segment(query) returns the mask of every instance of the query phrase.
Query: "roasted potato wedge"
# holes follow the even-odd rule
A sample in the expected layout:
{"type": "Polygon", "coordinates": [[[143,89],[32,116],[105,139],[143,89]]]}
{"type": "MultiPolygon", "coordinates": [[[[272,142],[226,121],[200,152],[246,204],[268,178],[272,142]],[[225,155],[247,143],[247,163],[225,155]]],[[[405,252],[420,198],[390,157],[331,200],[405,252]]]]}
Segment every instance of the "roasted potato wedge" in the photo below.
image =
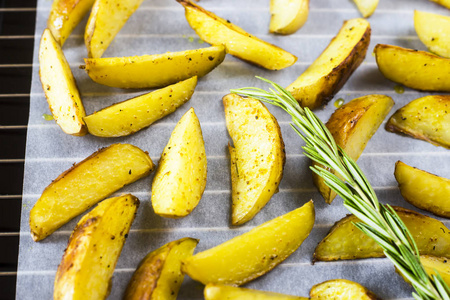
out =
{"type": "Polygon", "coordinates": [[[310,299],[323,299],[327,300],[331,299],[336,300],[374,300],[379,299],[369,290],[363,286],[358,283],[351,281],[343,279],[336,279],[332,280],[329,280],[313,286],[310,291],[310,299]]]}
{"type": "Polygon", "coordinates": [[[443,58],[427,52],[408,49],[396,46],[382,44],[378,44],[374,49],[377,64],[381,73],[388,79],[414,89],[426,91],[435,91],[450,92],[450,78],[448,75],[450,72],[450,59],[443,58]]]}
{"type": "Polygon", "coordinates": [[[197,244],[198,240],[191,238],[182,238],[182,239],[171,242],[148,254],[140,263],[129,283],[123,298],[125,300],[175,300],[184,278],[184,274],[181,273],[181,261],[192,255],[197,244]]]}
{"type": "MultiPolygon", "coordinates": [[[[377,130],[387,115],[394,104],[392,98],[382,95],[367,95],[353,100],[339,108],[332,114],[326,125],[330,131],[336,142],[352,159],[356,161],[362,153],[368,142],[373,135],[377,130]]],[[[313,172],[313,179],[314,183],[328,204],[332,204],[331,203],[337,194],[327,186],[322,178],[313,172]]]]}
{"type": "MultiPolygon", "coordinates": [[[[384,255],[381,247],[376,244],[376,242],[354,226],[353,223],[361,222],[353,215],[349,215],[335,223],[328,234],[318,245],[315,250],[314,259],[321,261],[327,261],[353,259],[377,257],[383,257],[384,255]]],[[[421,255],[432,255],[440,257],[450,257],[450,233],[443,223],[435,219],[401,207],[393,207],[411,233],[417,245],[421,255]]]]}
{"type": "Polygon", "coordinates": [[[364,18],[367,18],[371,16],[375,11],[378,5],[379,1],[380,0],[354,0],[355,3],[358,9],[364,18]]]}
{"type": "Polygon", "coordinates": [[[94,114],[84,117],[89,133],[96,136],[105,137],[117,137],[129,135],[149,126],[156,121],[172,113],[179,107],[188,101],[193,95],[197,82],[197,77],[195,76],[189,79],[153,92],[142,95],[113,105],[96,112],[94,114]]]}
{"type": "Polygon", "coordinates": [[[56,122],[65,133],[77,136],[85,135],[87,131],[85,124],[82,118],[86,115],[79,93],[77,86],[69,65],[61,49],[61,47],[52,35],[49,29],[45,29],[41,38],[39,52],[39,61],[40,65],[39,74],[43,89],[53,116],[56,122]]]}
{"type": "Polygon", "coordinates": [[[394,174],[399,186],[400,191],[404,199],[414,206],[431,212],[436,215],[448,218],[450,217],[450,180],[445,178],[440,177],[418,169],[407,165],[401,161],[397,161],[394,174]]]}
{"type": "Polygon", "coordinates": [[[345,21],[337,36],[333,38],[331,42],[318,58],[309,66],[307,70],[296,79],[287,89],[302,106],[314,109],[326,104],[341,88],[346,82],[351,75],[364,60],[370,41],[371,30],[370,25],[365,19],[358,18],[345,21]]]}
{"type": "Polygon", "coordinates": [[[106,148],[101,149],[64,172],[49,185],[45,189],[30,212],[30,223],[31,235],[34,241],[42,240],[60,227],[98,202],[124,186],[148,175],[154,168],[152,161],[146,152],[130,144],[114,144],[106,148]]]}
{"type": "Polygon", "coordinates": [[[433,95],[424,97],[414,100],[398,110],[392,115],[386,125],[386,130],[393,132],[397,132],[405,134],[418,139],[424,140],[434,145],[444,147],[450,150],[450,95],[433,95]]]}
{"type": "Polygon", "coordinates": [[[70,34],[73,30],[80,22],[88,12],[92,6],[95,0],[54,0],[51,9],[49,17],[47,22],[47,26],[50,31],[57,42],[62,46],[70,34]]]}
{"type": "Polygon", "coordinates": [[[153,180],[151,201],[155,213],[161,216],[172,218],[179,218],[190,214],[200,201],[206,186],[207,176],[207,161],[201,127],[193,108],[191,108],[180,120],[173,131],[170,140],[164,149],[159,162],[159,165],[153,180]]]}
{"type": "Polygon", "coordinates": [[[430,51],[438,55],[443,57],[450,58],[450,17],[432,13],[417,11],[417,9],[414,13],[414,24],[416,32],[420,39],[427,47],[430,51]]]}
{"type": "Polygon", "coordinates": [[[100,84],[121,88],[155,88],[164,87],[195,76],[202,77],[211,71],[224,60],[226,53],[224,47],[222,45],[205,48],[172,53],[170,52],[164,54],[127,57],[97,58],[85,59],[85,65],[83,67],[92,80],[100,84]]]}
{"type": "Polygon", "coordinates": [[[450,9],[450,0],[429,0],[431,1],[441,5],[450,9]]]}
{"type": "Polygon", "coordinates": [[[223,98],[226,122],[228,131],[233,141],[234,147],[229,145],[231,168],[232,196],[232,225],[240,225],[252,219],[266,204],[277,190],[283,175],[285,160],[284,144],[277,120],[260,101],[250,98],[243,98],[235,94],[229,94],[223,98]]]}
{"type": "Polygon", "coordinates": [[[139,205],[139,200],[132,195],[128,194],[122,196],[108,199],[102,202],[79,221],[71,236],[56,274],[54,285],[54,300],[66,299],[95,300],[106,299],[111,289],[111,279],[118,259],[139,205]]]}
{"type": "Polygon", "coordinates": [[[307,20],[309,12],[309,0],[271,0],[270,5],[270,9],[271,17],[269,31],[273,33],[286,35],[294,33],[304,25],[307,20]]]}
{"type": "Polygon", "coordinates": [[[426,272],[431,276],[432,274],[436,274],[436,271],[440,272],[439,273],[447,284],[448,285],[450,285],[450,262],[447,258],[443,257],[438,257],[427,255],[421,255],[420,260],[426,272]]]}
{"type": "Polygon", "coordinates": [[[315,215],[313,202],[311,201],[301,207],[256,227],[248,232],[234,238],[222,244],[208,250],[199,253],[187,259],[182,262],[182,271],[187,274],[193,279],[201,282],[205,285],[209,283],[216,283],[236,285],[241,285],[267,273],[283,261],[297,249],[308,236],[314,224],[315,215]]]}
{"type": "Polygon", "coordinates": [[[143,0],[96,0],[94,4],[86,26],[84,38],[89,57],[97,58],[101,57],[117,34],[125,24],[129,18],[139,7],[143,0]]]}
{"type": "Polygon", "coordinates": [[[205,300],[231,300],[229,299],[238,300],[307,300],[308,298],[293,296],[271,292],[255,290],[254,289],[242,288],[226,285],[210,283],[205,286],[204,293],[205,300]]]}
{"type": "Polygon", "coordinates": [[[297,59],[294,55],[278,47],[263,41],[248,33],[241,28],[217,16],[211,12],[207,11],[198,5],[188,0],[176,0],[185,7],[185,15],[188,22],[200,37],[203,40],[213,45],[224,45],[229,53],[243,60],[263,67],[270,70],[279,70],[293,65],[297,59]]]}

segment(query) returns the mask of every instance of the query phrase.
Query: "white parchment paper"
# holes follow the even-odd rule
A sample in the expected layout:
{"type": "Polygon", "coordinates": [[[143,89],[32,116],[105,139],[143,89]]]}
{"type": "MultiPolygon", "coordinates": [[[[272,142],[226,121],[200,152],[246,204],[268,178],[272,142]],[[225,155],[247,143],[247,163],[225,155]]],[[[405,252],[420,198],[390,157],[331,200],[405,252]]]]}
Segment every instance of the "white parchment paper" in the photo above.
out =
{"type": "MultiPolygon", "coordinates": [[[[286,146],[287,160],[280,190],[253,220],[241,227],[230,228],[230,185],[229,162],[226,147],[229,139],[225,124],[221,98],[232,88],[248,86],[268,87],[253,77],[258,74],[286,86],[296,79],[323,50],[338,31],[344,20],[361,16],[350,0],[312,0],[308,22],[302,29],[290,36],[276,36],[268,34],[269,15],[269,0],[201,0],[201,5],[263,39],[295,54],[299,59],[295,65],[282,71],[272,72],[250,65],[231,56],[212,72],[200,80],[192,99],[171,115],[130,137],[109,139],[90,136],[75,137],[64,134],[53,121],[45,121],[41,115],[50,113],[38,76],[38,44],[50,11],[51,1],[38,0],[33,76],[26,155],[17,286],[17,299],[51,299],[55,272],[65,249],[71,232],[81,216],[77,217],[40,243],[33,242],[29,233],[29,212],[45,187],[62,172],[100,148],[118,142],[131,143],[148,152],[156,164],[177,121],[190,107],[194,107],[202,126],[208,160],[208,180],[205,193],[197,208],[188,217],[178,220],[165,219],[154,214],[150,201],[150,186],[152,175],[122,189],[118,193],[131,192],[141,200],[139,211],[116,267],[110,299],[120,299],[130,278],[138,263],[147,253],[173,240],[184,237],[192,237],[200,239],[196,252],[202,251],[243,233],[253,227],[290,211],[313,199],[316,207],[316,223],[310,235],[299,249],[283,263],[269,273],[246,285],[251,288],[307,296],[312,285],[329,279],[342,278],[356,281],[366,286],[384,299],[410,299],[412,290],[394,271],[393,265],[386,259],[376,259],[311,263],[314,248],[333,224],[347,213],[339,197],[330,205],[326,205],[312,183],[308,159],[301,154],[301,140],[290,128],[288,115],[273,106],[268,108],[279,121],[286,146]]],[[[379,73],[371,52],[378,42],[425,50],[415,33],[413,23],[413,9],[449,14],[447,10],[427,0],[381,0],[376,12],[369,20],[372,27],[371,43],[366,59],[335,98],[351,99],[372,93],[386,94],[392,97],[396,103],[391,113],[412,100],[428,94],[408,89],[401,95],[394,92],[395,83],[388,81],[379,73]]],[[[185,20],[183,8],[174,0],[145,0],[136,13],[131,17],[105,53],[104,57],[156,54],[205,47],[185,20]]],[[[450,179],[449,151],[421,141],[387,132],[383,124],[369,143],[358,162],[375,188],[382,202],[413,208],[402,199],[393,175],[394,163],[398,160],[450,179]]],[[[146,90],[121,90],[96,84],[78,67],[87,55],[83,37],[87,17],[69,38],[63,48],[78,84],[86,110],[89,114],[113,103],[147,92],[146,90]]],[[[178,299],[202,299],[203,286],[186,276],[178,299]]],[[[326,122],[335,108],[332,101],[325,108],[315,112],[326,122]]]]}

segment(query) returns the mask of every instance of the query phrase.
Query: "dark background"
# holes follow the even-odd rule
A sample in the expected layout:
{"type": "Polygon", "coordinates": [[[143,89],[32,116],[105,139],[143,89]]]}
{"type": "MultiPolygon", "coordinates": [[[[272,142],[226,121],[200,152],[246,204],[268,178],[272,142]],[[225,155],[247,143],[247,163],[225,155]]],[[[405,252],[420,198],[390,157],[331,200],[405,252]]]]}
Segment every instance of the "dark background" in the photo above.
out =
{"type": "Polygon", "coordinates": [[[21,208],[22,204],[22,192],[26,136],[28,119],[34,37],[36,9],[36,0],[0,0],[0,289],[0,299],[14,299],[15,295],[21,208]]]}

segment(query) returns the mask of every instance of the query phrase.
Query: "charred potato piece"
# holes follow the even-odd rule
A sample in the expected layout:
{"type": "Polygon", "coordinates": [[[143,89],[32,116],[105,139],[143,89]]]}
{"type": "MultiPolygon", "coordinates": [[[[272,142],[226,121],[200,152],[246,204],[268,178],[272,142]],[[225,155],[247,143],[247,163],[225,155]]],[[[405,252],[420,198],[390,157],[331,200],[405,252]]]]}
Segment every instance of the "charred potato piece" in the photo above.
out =
{"type": "Polygon", "coordinates": [[[310,300],[317,300],[323,299],[327,300],[329,299],[340,300],[375,300],[379,299],[369,290],[363,286],[355,282],[343,279],[334,279],[313,286],[310,291],[310,300]]]}
{"type": "Polygon", "coordinates": [[[309,0],[271,0],[270,4],[270,8],[271,18],[269,30],[272,33],[281,34],[286,35],[294,33],[304,25],[307,20],[309,12],[309,0]]]}
{"type": "Polygon", "coordinates": [[[106,299],[111,289],[111,280],[118,259],[139,205],[139,199],[130,194],[105,200],[79,221],[70,238],[66,249],[56,274],[54,286],[54,300],[64,299],[95,300],[106,299]]]}
{"type": "Polygon", "coordinates": [[[173,131],[170,139],[163,151],[152,185],[152,195],[151,199],[153,208],[156,214],[166,217],[175,218],[183,217],[191,213],[200,201],[206,186],[207,176],[207,161],[201,127],[193,108],[191,108],[180,120],[173,131]]]}
{"type": "Polygon", "coordinates": [[[427,47],[430,51],[438,55],[443,57],[450,58],[450,17],[432,13],[417,11],[417,9],[414,13],[414,23],[415,29],[420,39],[427,47]]]}
{"type": "Polygon", "coordinates": [[[418,139],[424,140],[434,145],[443,147],[450,149],[450,95],[433,95],[417,99],[409,103],[395,112],[390,118],[386,125],[386,130],[393,132],[397,132],[405,134],[418,139]]]}
{"type": "Polygon", "coordinates": [[[364,60],[370,41],[371,30],[370,25],[365,19],[358,18],[345,21],[342,27],[336,37],[334,37],[322,54],[309,66],[307,70],[296,79],[287,89],[302,106],[314,109],[326,104],[341,88],[346,82],[351,75],[364,60]]]}
{"type": "Polygon", "coordinates": [[[427,52],[404,48],[390,45],[378,44],[374,49],[377,64],[381,73],[388,79],[414,89],[426,91],[435,91],[450,92],[450,78],[448,75],[450,72],[450,59],[443,58],[427,52]]]}
{"type": "Polygon", "coordinates": [[[358,9],[364,18],[367,18],[371,16],[375,11],[378,5],[379,1],[380,0],[354,0],[355,3],[358,9]]]}
{"type": "Polygon", "coordinates": [[[69,65],[62,51],[61,47],[52,35],[49,29],[45,29],[40,41],[39,56],[40,67],[39,72],[41,83],[51,111],[56,122],[64,132],[71,135],[80,136],[85,135],[87,131],[85,124],[82,118],[86,115],[79,93],[77,86],[69,65]]]}
{"type": "Polygon", "coordinates": [[[182,238],[182,239],[171,242],[148,254],[140,263],[129,283],[123,298],[125,300],[175,300],[184,278],[184,274],[181,273],[181,261],[192,255],[197,244],[198,240],[190,238],[182,238]]]}
{"type": "Polygon", "coordinates": [[[235,287],[226,285],[209,283],[211,284],[207,284],[204,290],[204,294],[205,300],[231,300],[229,299],[238,300],[305,300],[309,298],[293,296],[271,292],[261,291],[252,289],[235,287]]]}
{"type": "Polygon", "coordinates": [[[60,227],[98,202],[124,186],[146,176],[155,168],[147,153],[130,144],[114,144],[96,152],[63,173],[50,184],[45,189],[30,212],[30,224],[31,234],[34,241],[42,240],[60,227]]]}
{"type": "Polygon", "coordinates": [[[279,70],[293,65],[297,59],[294,55],[278,47],[263,41],[248,33],[241,28],[225,20],[206,10],[194,3],[188,0],[176,0],[185,7],[185,16],[190,26],[194,29],[201,39],[213,45],[225,45],[227,52],[243,60],[263,67],[270,70],[279,70]]]}
{"type": "MultiPolygon", "coordinates": [[[[373,135],[377,130],[388,113],[394,104],[392,98],[382,95],[368,95],[353,100],[339,108],[332,114],[326,125],[336,142],[352,159],[356,161],[362,153],[368,142],[373,135]]],[[[327,203],[331,203],[337,194],[327,186],[322,178],[313,172],[313,179],[314,183],[324,198],[327,203]]]]}
{"type": "MultiPolygon", "coordinates": [[[[353,223],[361,222],[353,215],[349,215],[334,224],[328,235],[317,245],[314,255],[314,260],[325,261],[342,260],[379,257],[385,256],[382,249],[376,242],[354,226],[353,223]]],[[[407,209],[399,207],[393,207],[411,233],[417,245],[421,255],[432,255],[440,257],[450,257],[450,233],[443,223],[435,219],[428,217],[407,209]]]]}
{"type": "Polygon", "coordinates": [[[229,94],[223,98],[226,122],[228,131],[233,141],[234,147],[229,145],[231,168],[232,196],[232,225],[240,225],[252,219],[266,204],[277,190],[283,175],[285,160],[284,144],[278,122],[260,101],[250,98],[243,98],[235,94],[229,94]]]}
{"type": "Polygon", "coordinates": [[[197,83],[197,77],[195,76],[189,79],[153,92],[142,95],[113,105],[96,112],[94,114],[84,117],[89,133],[96,136],[105,137],[117,137],[129,135],[149,126],[156,121],[172,113],[179,107],[188,101],[192,96],[197,83]]]}
{"type": "Polygon", "coordinates": [[[214,283],[237,285],[241,285],[267,273],[287,258],[299,247],[309,234],[314,224],[315,215],[312,200],[300,208],[262,224],[247,232],[211,249],[201,252],[187,259],[182,262],[182,271],[187,274],[193,279],[202,282],[203,284],[214,283]]]}
{"type": "Polygon", "coordinates": [[[403,198],[411,204],[417,207],[431,212],[436,215],[448,218],[450,217],[450,180],[429,173],[409,166],[399,160],[395,166],[395,170],[394,174],[399,186],[403,198]]]}
{"type": "Polygon", "coordinates": [[[224,46],[220,45],[211,47],[193,50],[189,50],[180,52],[170,52],[163,54],[126,57],[98,58],[85,59],[85,65],[83,67],[92,80],[103,85],[120,88],[155,88],[164,87],[195,76],[201,77],[204,76],[220,64],[225,58],[226,53],[224,46]]]}

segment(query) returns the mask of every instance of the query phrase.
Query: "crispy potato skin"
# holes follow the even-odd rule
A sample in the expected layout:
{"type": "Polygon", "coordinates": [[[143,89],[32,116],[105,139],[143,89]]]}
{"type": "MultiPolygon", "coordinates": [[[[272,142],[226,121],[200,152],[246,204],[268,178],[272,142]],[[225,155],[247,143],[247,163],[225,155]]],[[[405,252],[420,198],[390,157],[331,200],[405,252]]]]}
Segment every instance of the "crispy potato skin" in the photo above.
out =
{"type": "MultiPolygon", "coordinates": [[[[356,161],[362,153],[368,142],[380,126],[394,104],[392,98],[382,95],[367,95],[353,100],[339,108],[332,114],[326,125],[338,145],[343,148],[350,157],[356,161]]],[[[314,183],[327,203],[330,204],[337,194],[327,186],[322,178],[315,173],[312,173],[314,183]]],[[[314,161],[312,165],[317,165],[314,161]]]]}
{"type": "Polygon", "coordinates": [[[379,2],[379,0],[354,0],[355,4],[356,4],[358,9],[364,18],[368,18],[369,17],[374,13],[379,2]]]}
{"type": "Polygon", "coordinates": [[[313,286],[310,291],[310,299],[314,300],[315,299],[319,300],[322,299],[329,300],[327,299],[340,300],[381,300],[375,294],[363,286],[355,282],[343,279],[335,279],[333,280],[329,280],[313,286]]]}
{"type": "MultiPolygon", "coordinates": [[[[351,223],[360,222],[353,214],[348,216],[336,222],[328,234],[318,245],[315,250],[314,257],[314,261],[328,261],[354,259],[378,257],[383,257],[384,255],[381,247],[376,244],[373,240],[358,229],[351,223]]],[[[421,255],[432,255],[440,257],[450,257],[450,232],[442,222],[407,209],[399,207],[393,207],[408,228],[417,244],[419,251],[421,255]]]]}
{"type": "Polygon", "coordinates": [[[277,34],[288,35],[294,33],[302,27],[306,23],[309,13],[309,0],[271,0],[270,5],[271,19],[269,28],[269,32],[277,34]]]}
{"type": "Polygon", "coordinates": [[[443,57],[450,58],[450,17],[444,16],[437,14],[414,10],[414,25],[416,32],[420,39],[427,47],[430,51],[438,55],[443,57]]]}
{"type": "Polygon", "coordinates": [[[252,219],[267,203],[277,190],[283,175],[285,160],[285,149],[279,125],[276,119],[260,101],[250,98],[243,98],[235,94],[228,94],[223,99],[227,128],[235,147],[229,145],[231,169],[232,193],[232,225],[240,225],[252,219]]]}
{"type": "Polygon", "coordinates": [[[176,0],[185,7],[185,13],[187,21],[200,37],[203,40],[213,45],[224,45],[228,53],[248,62],[265,68],[271,70],[279,70],[291,66],[297,61],[297,57],[286,51],[278,47],[259,39],[243,30],[243,29],[227,21],[204,9],[198,5],[188,0],[176,0]]]}
{"type": "Polygon", "coordinates": [[[405,106],[396,111],[389,120],[386,125],[386,130],[393,132],[399,132],[410,136],[414,138],[423,140],[437,146],[441,146],[450,149],[450,95],[433,95],[420,98],[412,101],[405,106]]]}
{"type": "Polygon", "coordinates": [[[388,79],[414,89],[426,91],[433,91],[450,92],[450,78],[448,75],[450,72],[450,59],[443,58],[427,52],[414,50],[390,45],[378,44],[374,49],[377,64],[381,73],[388,79]]]}
{"type": "Polygon", "coordinates": [[[351,75],[364,60],[370,41],[371,30],[370,25],[365,19],[354,19],[345,21],[337,36],[333,38],[328,46],[310,67],[287,88],[287,89],[302,106],[314,109],[326,104],[341,88],[346,82],[351,75]]]}
{"type": "Polygon", "coordinates": [[[231,300],[229,299],[238,300],[298,300],[307,300],[308,298],[292,296],[283,294],[263,291],[245,288],[241,288],[232,286],[219,284],[210,283],[205,286],[204,293],[205,300],[231,300]]]}
{"type": "Polygon", "coordinates": [[[269,221],[245,233],[211,249],[201,252],[187,259],[182,262],[182,272],[186,273],[193,279],[201,282],[205,285],[209,283],[215,283],[235,285],[241,285],[267,273],[291,255],[303,242],[309,234],[313,226],[315,217],[313,201],[310,201],[303,206],[286,214],[269,221]]]}
{"type": "Polygon", "coordinates": [[[85,65],[83,67],[92,80],[100,84],[120,88],[157,88],[164,87],[195,76],[203,77],[224,61],[226,53],[225,47],[219,44],[218,46],[178,52],[170,52],[163,54],[126,57],[98,58],[85,59],[85,65]]]}
{"type": "Polygon", "coordinates": [[[431,212],[436,215],[448,218],[450,218],[450,180],[432,174],[407,165],[400,161],[396,161],[395,170],[394,174],[399,186],[399,188],[404,199],[411,204],[419,208],[431,212]]]}
{"type": "Polygon", "coordinates": [[[148,175],[154,169],[154,165],[147,153],[129,144],[114,144],[106,148],[101,149],[61,174],[48,186],[44,190],[42,194],[30,212],[29,224],[33,241],[39,241],[45,238],[74,217],[91,207],[96,203],[126,185],[148,175]]]}
{"type": "Polygon", "coordinates": [[[118,259],[139,205],[139,200],[131,194],[105,200],[79,221],[72,234],[56,274],[54,286],[54,300],[72,299],[89,300],[106,299],[111,288],[110,281],[118,259]]]}

